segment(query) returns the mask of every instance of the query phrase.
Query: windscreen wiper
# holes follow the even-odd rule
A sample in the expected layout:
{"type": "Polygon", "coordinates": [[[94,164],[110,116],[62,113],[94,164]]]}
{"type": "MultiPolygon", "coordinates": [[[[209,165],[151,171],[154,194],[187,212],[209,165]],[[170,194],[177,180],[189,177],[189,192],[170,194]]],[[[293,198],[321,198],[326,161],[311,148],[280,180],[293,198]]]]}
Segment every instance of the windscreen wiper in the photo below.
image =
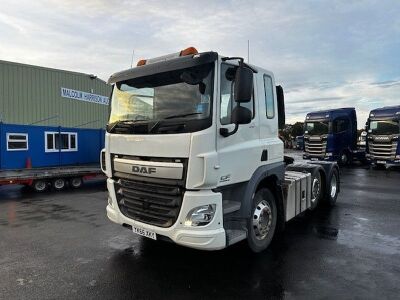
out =
{"type": "Polygon", "coordinates": [[[112,133],[116,127],[122,124],[126,124],[130,125],[141,121],[148,121],[145,119],[142,119],[138,120],[120,120],[108,125],[109,126],[108,131],[110,133],[112,133]]]}
{"type": "Polygon", "coordinates": [[[158,128],[162,121],[169,119],[171,119],[183,117],[187,117],[188,116],[202,114],[202,112],[193,112],[191,113],[187,113],[174,115],[168,116],[164,118],[159,120],[153,125],[149,131],[149,133],[152,133],[158,128]]]}

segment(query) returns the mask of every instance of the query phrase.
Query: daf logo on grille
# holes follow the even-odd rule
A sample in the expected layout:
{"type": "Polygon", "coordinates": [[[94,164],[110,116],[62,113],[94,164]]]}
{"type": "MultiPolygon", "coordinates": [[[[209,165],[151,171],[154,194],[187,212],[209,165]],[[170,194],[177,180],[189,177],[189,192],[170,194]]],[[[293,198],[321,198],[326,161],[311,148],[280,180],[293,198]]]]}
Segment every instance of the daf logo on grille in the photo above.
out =
{"type": "Polygon", "coordinates": [[[148,174],[156,173],[156,169],[155,167],[151,167],[139,166],[134,165],[133,167],[132,165],[132,171],[133,173],[148,174]]]}

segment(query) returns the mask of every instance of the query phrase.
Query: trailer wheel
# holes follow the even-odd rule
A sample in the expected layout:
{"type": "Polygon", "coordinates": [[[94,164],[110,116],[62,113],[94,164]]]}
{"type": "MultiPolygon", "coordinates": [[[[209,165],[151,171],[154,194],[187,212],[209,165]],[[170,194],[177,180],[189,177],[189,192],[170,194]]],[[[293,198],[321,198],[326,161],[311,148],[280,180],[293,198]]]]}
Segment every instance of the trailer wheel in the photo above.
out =
{"type": "Polygon", "coordinates": [[[252,208],[251,215],[248,221],[248,244],[252,251],[257,253],[262,251],[266,249],[269,245],[273,239],[276,227],[278,214],[277,209],[275,198],[269,189],[263,188],[258,190],[253,199],[253,204],[252,208]]]}
{"type": "Polygon", "coordinates": [[[83,183],[83,181],[81,177],[75,177],[69,180],[69,182],[70,186],[75,189],[77,189],[81,187],[83,183]]]}
{"type": "Polygon", "coordinates": [[[40,180],[36,180],[32,183],[32,187],[35,192],[41,193],[46,191],[48,187],[47,182],[44,180],[38,179],[40,180]]]}
{"type": "Polygon", "coordinates": [[[53,180],[52,185],[53,186],[55,190],[59,191],[64,189],[66,185],[66,183],[65,179],[61,178],[56,178],[58,179],[53,180]]]}
{"type": "Polygon", "coordinates": [[[335,168],[333,168],[331,175],[328,182],[328,191],[326,197],[326,203],[330,206],[334,206],[336,202],[337,199],[340,186],[339,174],[337,169],[335,168]]]}

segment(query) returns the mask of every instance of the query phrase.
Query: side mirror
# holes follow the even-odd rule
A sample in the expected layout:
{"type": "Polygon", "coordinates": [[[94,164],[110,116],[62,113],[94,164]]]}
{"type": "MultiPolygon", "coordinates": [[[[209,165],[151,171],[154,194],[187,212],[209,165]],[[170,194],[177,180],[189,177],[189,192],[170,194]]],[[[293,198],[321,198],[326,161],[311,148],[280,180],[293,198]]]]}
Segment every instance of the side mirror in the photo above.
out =
{"type": "Polygon", "coordinates": [[[252,111],[247,108],[238,105],[233,109],[232,114],[232,121],[235,125],[234,131],[230,131],[226,128],[220,128],[220,133],[223,137],[227,137],[234,134],[238,131],[239,125],[244,124],[248,124],[251,122],[252,118],[252,111]]]}
{"type": "Polygon", "coordinates": [[[235,79],[234,98],[235,102],[250,102],[252,97],[253,87],[253,71],[247,67],[241,65],[236,69],[235,79]]]}
{"type": "Polygon", "coordinates": [[[252,118],[252,112],[248,108],[240,106],[236,106],[232,112],[232,119],[233,123],[238,124],[248,124],[251,122],[252,118]]]}

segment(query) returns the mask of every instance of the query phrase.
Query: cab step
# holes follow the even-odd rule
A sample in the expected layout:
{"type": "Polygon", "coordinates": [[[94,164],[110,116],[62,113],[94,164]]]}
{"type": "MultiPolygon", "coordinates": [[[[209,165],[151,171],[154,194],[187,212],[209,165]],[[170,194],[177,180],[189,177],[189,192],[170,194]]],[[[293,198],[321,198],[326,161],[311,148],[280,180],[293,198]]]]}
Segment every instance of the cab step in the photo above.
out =
{"type": "Polygon", "coordinates": [[[241,203],[239,202],[234,201],[224,200],[222,204],[223,208],[223,215],[228,214],[239,210],[241,206],[241,203]]]}
{"type": "Polygon", "coordinates": [[[246,239],[247,235],[247,233],[245,230],[235,229],[227,229],[226,232],[227,245],[231,245],[246,239]]]}

